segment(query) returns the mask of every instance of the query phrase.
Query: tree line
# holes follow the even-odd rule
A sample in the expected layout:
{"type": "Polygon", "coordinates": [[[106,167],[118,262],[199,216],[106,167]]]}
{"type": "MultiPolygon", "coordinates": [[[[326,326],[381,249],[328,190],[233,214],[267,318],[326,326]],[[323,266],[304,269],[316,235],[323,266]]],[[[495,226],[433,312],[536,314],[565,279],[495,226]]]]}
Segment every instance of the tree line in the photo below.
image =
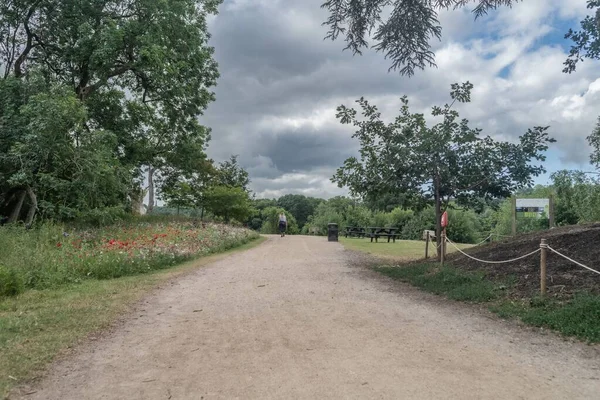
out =
{"type": "MultiPolygon", "coordinates": [[[[253,215],[245,222],[249,227],[263,233],[276,233],[278,212],[285,212],[288,216],[291,234],[303,234],[326,235],[328,223],[337,223],[342,231],[344,227],[394,227],[399,229],[400,238],[406,240],[422,240],[423,230],[434,230],[436,226],[436,215],[434,205],[429,205],[419,209],[407,209],[402,206],[402,200],[391,196],[375,202],[348,197],[334,197],[330,199],[313,198],[300,195],[285,195],[278,199],[261,199],[253,201],[253,215]]],[[[557,226],[593,223],[600,221],[600,179],[597,175],[579,171],[562,170],[552,174],[549,185],[538,185],[523,188],[513,193],[520,198],[546,198],[553,196],[555,204],[555,221],[557,226]]],[[[500,198],[490,201],[478,197],[468,208],[453,200],[449,202],[448,209],[450,222],[447,231],[448,236],[453,242],[474,244],[485,240],[494,241],[512,235],[512,202],[510,198],[500,198]]],[[[539,218],[517,218],[517,233],[523,233],[549,229],[549,215],[542,214],[539,218]]]]}

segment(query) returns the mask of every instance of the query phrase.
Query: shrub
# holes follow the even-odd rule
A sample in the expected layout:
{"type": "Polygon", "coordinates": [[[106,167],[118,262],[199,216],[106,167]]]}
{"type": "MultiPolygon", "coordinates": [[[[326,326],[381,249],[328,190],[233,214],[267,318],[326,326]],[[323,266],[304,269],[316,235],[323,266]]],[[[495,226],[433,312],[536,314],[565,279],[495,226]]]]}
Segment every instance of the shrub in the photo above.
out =
{"type": "Polygon", "coordinates": [[[287,233],[290,234],[298,234],[299,232],[298,226],[296,220],[292,214],[285,210],[281,208],[275,207],[267,207],[262,211],[262,215],[263,221],[261,229],[261,233],[266,234],[275,234],[279,233],[279,214],[283,212],[286,216],[288,224],[287,233]]]}
{"type": "Polygon", "coordinates": [[[0,265],[0,297],[4,297],[15,296],[23,292],[24,286],[22,277],[18,275],[14,269],[5,267],[0,265]]]}
{"type": "Polygon", "coordinates": [[[390,212],[389,217],[389,222],[391,227],[395,227],[400,229],[400,232],[408,222],[414,217],[415,213],[411,210],[404,210],[400,208],[395,208],[390,212]]]}

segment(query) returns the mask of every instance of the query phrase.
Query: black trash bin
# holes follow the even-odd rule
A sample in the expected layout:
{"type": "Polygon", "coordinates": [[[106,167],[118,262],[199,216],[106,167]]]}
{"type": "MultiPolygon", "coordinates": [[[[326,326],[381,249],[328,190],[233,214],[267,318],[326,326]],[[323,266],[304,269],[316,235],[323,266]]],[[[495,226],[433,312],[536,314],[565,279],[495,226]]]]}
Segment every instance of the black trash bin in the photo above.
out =
{"type": "Polygon", "coordinates": [[[334,223],[329,223],[328,226],[328,241],[331,242],[337,242],[338,240],[338,224],[334,223]]]}

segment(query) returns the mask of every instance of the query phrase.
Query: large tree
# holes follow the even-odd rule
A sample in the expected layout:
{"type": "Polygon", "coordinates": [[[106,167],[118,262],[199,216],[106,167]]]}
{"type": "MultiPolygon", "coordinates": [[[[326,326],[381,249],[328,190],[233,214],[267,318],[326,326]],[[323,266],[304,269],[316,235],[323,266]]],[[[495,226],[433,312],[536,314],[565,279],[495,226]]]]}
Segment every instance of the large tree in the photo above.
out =
{"type": "Polygon", "coordinates": [[[390,70],[398,70],[405,75],[413,75],[416,69],[435,66],[435,56],[431,48],[431,40],[441,39],[442,31],[438,18],[438,12],[443,9],[458,8],[472,6],[475,18],[501,6],[509,6],[521,0],[327,0],[322,5],[329,13],[328,19],[323,23],[329,27],[327,38],[335,40],[342,36],[347,44],[345,49],[349,49],[355,54],[362,54],[362,50],[369,47],[368,38],[372,35],[373,47],[376,51],[384,53],[386,59],[390,59],[392,64],[390,70]]]}
{"type": "Polygon", "coordinates": [[[354,137],[360,140],[360,158],[350,157],[332,179],[341,187],[348,186],[353,194],[365,197],[375,197],[391,193],[401,195],[406,207],[412,207],[415,201],[421,206],[423,201],[431,202],[435,205],[436,232],[439,238],[441,233],[441,215],[452,199],[466,207],[483,199],[506,197],[519,188],[532,184],[532,179],[545,171],[543,166],[534,162],[545,161],[544,153],[553,139],[549,138],[546,127],[536,127],[527,131],[515,143],[497,141],[488,136],[482,138],[480,129],[471,128],[467,119],[460,120],[458,112],[453,108],[454,104],[469,102],[472,85],[468,82],[461,85],[453,84],[451,94],[452,102],[442,107],[433,107],[432,116],[441,121],[429,127],[423,114],[410,112],[408,99],[404,96],[399,114],[392,123],[385,123],[377,108],[364,99],[358,100],[361,110],[362,119],[356,110],[342,105],[338,109],[337,118],[344,124],[353,124],[357,129],[354,137]]]}
{"type": "MultiPolygon", "coordinates": [[[[208,46],[207,15],[215,12],[221,0],[182,0],[160,1],[136,0],[20,0],[0,3],[0,70],[7,86],[18,85],[31,87],[30,81],[36,76],[36,87],[26,90],[13,90],[0,111],[1,123],[11,122],[10,130],[2,129],[4,152],[14,154],[14,158],[4,157],[0,165],[0,207],[13,213],[22,203],[23,193],[28,193],[32,207],[41,194],[44,202],[58,207],[63,204],[61,199],[44,190],[42,183],[58,175],[51,169],[62,161],[55,158],[84,152],[82,147],[87,146],[109,156],[99,166],[87,168],[91,171],[101,171],[116,160],[119,167],[130,174],[129,192],[139,192],[138,183],[142,169],[148,169],[151,183],[154,170],[175,169],[188,173],[197,159],[204,159],[204,149],[209,137],[209,130],[198,123],[198,117],[214,98],[211,87],[215,85],[218,73],[212,47],[208,46]],[[69,90],[73,95],[60,104],[76,108],[71,99],[79,100],[84,112],[82,120],[46,125],[44,130],[29,131],[25,123],[15,124],[15,116],[26,123],[34,116],[37,121],[51,121],[53,107],[36,107],[32,113],[29,103],[34,95],[58,93],[65,96],[69,90]],[[43,142],[43,138],[32,138],[44,134],[63,135],[67,148],[54,156],[52,168],[46,163],[30,171],[27,180],[10,178],[18,166],[14,161],[16,156],[29,160],[45,160],[39,146],[23,145],[43,142]],[[8,80],[23,82],[12,85],[8,80]]],[[[106,187],[106,179],[112,179],[111,175],[104,173],[87,180],[88,189],[95,193],[106,187]]],[[[62,185],[58,190],[66,199],[75,195],[73,185],[62,185]]],[[[76,205],[79,210],[103,205],[84,202],[76,205]]],[[[64,174],[60,177],[67,183],[75,179],[64,174]]],[[[79,156],[87,161],[94,158],[79,156]]],[[[74,168],[81,169],[81,161],[74,168]]]]}

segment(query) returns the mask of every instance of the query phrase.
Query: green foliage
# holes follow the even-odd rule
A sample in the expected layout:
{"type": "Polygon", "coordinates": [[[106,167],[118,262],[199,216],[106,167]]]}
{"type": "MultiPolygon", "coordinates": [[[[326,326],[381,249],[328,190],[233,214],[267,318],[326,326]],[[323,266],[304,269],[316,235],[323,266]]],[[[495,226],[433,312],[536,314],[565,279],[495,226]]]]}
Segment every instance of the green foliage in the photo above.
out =
{"type": "Polygon", "coordinates": [[[574,44],[571,48],[568,59],[564,63],[565,67],[563,72],[568,73],[575,72],[577,64],[587,58],[600,60],[600,0],[587,0],[587,8],[594,11],[581,22],[581,31],[573,31],[571,28],[564,38],[573,40],[574,44]]]}
{"type": "Polygon", "coordinates": [[[447,235],[449,239],[456,243],[474,244],[484,239],[483,234],[481,232],[481,224],[477,215],[471,210],[467,210],[449,209],[448,214],[449,224],[447,228],[447,235]]]}
{"type": "Polygon", "coordinates": [[[248,172],[239,165],[237,159],[238,155],[234,155],[228,160],[219,164],[216,175],[216,183],[222,186],[235,187],[240,188],[245,191],[248,191],[248,186],[250,182],[248,172]]]}
{"type": "Polygon", "coordinates": [[[261,213],[262,219],[261,233],[266,234],[275,234],[279,233],[279,215],[282,213],[286,215],[287,221],[287,227],[286,234],[296,234],[300,233],[298,225],[294,216],[288,211],[282,208],[276,207],[268,207],[263,209],[261,213]]]}
{"type": "Polygon", "coordinates": [[[433,203],[436,211],[436,232],[440,232],[441,213],[454,198],[458,205],[471,206],[480,203],[481,199],[488,200],[510,196],[512,192],[532,184],[532,179],[545,171],[543,166],[534,164],[545,160],[544,153],[553,140],[548,136],[547,127],[534,127],[521,136],[518,143],[500,142],[490,137],[480,137],[481,130],[470,128],[467,120],[460,120],[458,112],[452,109],[455,102],[469,102],[473,85],[468,82],[461,85],[453,83],[450,94],[453,102],[442,107],[433,107],[432,116],[443,120],[429,128],[423,114],[410,112],[408,99],[403,96],[400,114],[390,123],[385,123],[378,109],[363,98],[357,101],[361,108],[360,117],[356,110],[342,105],[338,109],[337,117],[342,124],[353,124],[356,128],[355,136],[360,142],[360,158],[350,157],[331,179],[341,187],[348,187],[353,194],[368,199],[391,193],[404,196],[407,208],[420,209],[426,201],[433,203]]]}
{"type": "MultiPolygon", "coordinates": [[[[330,199],[329,201],[319,204],[316,209],[314,214],[309,219],[307,225],[318,230],[319,234],[324,235],[327,231],[327,227],[329,223],[337,223],[341,230],[346,225],[346,211],[343,212],[339,209],[342,202],[340,199],[330,199]]],[[[355,220],[354,221],[358,222],[357,218],[355,220]]]]}
{"type": "Polygon", "coordinates": [[[570,301],[563,305],[557,304],[549,300],[540,302],[529,309],[522,315],[523,321],[529,324],[537,326],[544,326],[559,331],[565,335],[574,336],[587,339],[591,342],[600,342],[600,297],[596,295],[586,294],[579,294],[570,301]]]}
{"type": "Polygon", "coordinates": [[[389,225],[392,227],[396,227],[402,230],[409,221],[414,217],[415,213],[411,210],[406,210],[399,208],[395,208],[390,212],[389,219],[389,225]]]}
{"type": "Polygon", "coordinates": [[[8,268],[0,265],[0,298],[5,297],[11,296],[15,296],[23,292],[24,288],[22,277],[12,268],[8,268]]]}
{"type": "Polygon", "coordinates": [[[47,224],[26,231],[16,226],[0,227],[0,257],[4,266],[0,272],[2,291],[17,294],[23,284],[26,289],[43,289],[56,287],[89,279],[110,279],[129,275],[140,274],[167,268],[181,262],[217,251],[226,250],[236,245],[245,243],[257,237],[255,232],[233,227],[209,225],[204,227],[192,222],[160,222],[151,224],[142,219],[131,221],[128,225],[78,230],[71,229],[69,234],[64,233],[65,227],[47,224]]]}
{"type": "Polygon", "coordinates": [[[406,222],[401,232],[401,238],[405,240],[422,240],[422,235],[424,230],[435,230],[435,210],[431,207],[430,207],[420,212],[415,214],[410,220],[406,222]]]}
{"type": "Polygon", "coordinates": [[[213,186],[204,193],[206,208],[216,216],[222,218],[228,222],[233,219],[239,222],[244,221],[253,213],[250,200],[248,194],[242,187],[217,186],[213,186]]]}
{"type": "Polygon", "coordinates": [[[486,279],[483,274],[466,272],[451,266],[447,266],[440,268],[435,264],[421,264],[396,267],[382,267],[376,268],[377,271],[389,277],[411,283],[413,285],[439,295],[444,295],[452,299],[463,301],[476,302],[486,302],[495,299],[499,297],[498,285],[486,279]]]}
{"type": "Polygon", "coordinates": [[[584,223],[600,221],[600,182],[597,178],[591,177],[579,171],[558,171],[552,175],[553,184],[557,195],[556,208],[557,223],[561,225],[576,223],[584,223]]]}
{"type": "Polygon", "coordinates": [[[322,201],[321,199],[311,198],[301,195],[288,194],[281,197],[276,202],[277,206],[289,211],[296,219],[300,229],[302,229],[308,220],[308,217],[313,214],[316,208],[322,201]]]}
{"type": "Polygon", "coordinates": [[[372,217],[372,212],[367,208],[363,206],[351,206],[346,209],[344,223],[345,226],[356,227],[365,227],[369,226],[374,225],[372,217]]]}
{"type": "Polygon", "coordinates": [[[492,305],[490,309],[503,318],[519,317],[525,323],[536,326],[550,328],[568,336],[573,336],[594,343],[600,342],[600,296],[584,292],[577,294],[571,299],[564,303],[551,299],[532,298],[526,303],[521,302],[507,301],[492,305]]]}
{"type": "MultiPolygon", "coordinates": [[[[391,69],[400,69],[401,74],[411,76],[418,69],[435,66],[434,54],[431,49],[430,41],[441,38],[442,29],[438,20],[438,11],[445,9],[466,7],[471,1],[459,0],[410,1],[398,0],[387,1],[377,0],[364,0],[359,2],[343,0],[325,0],[321,7],[327,9],[329,16],[324,23],[329,29],[326,38],[336,40],[341,34],[347,44],[346,48],[357,54],[362,54],[363,49],[371,47],[381,52],[392,61],[391,69]],[[367,42],[370,36],[375,43],[371,45],[367,42]],[[392,7],[389,13],[386,6],[392,7]]],[[[473,11],[477,17],[501,6],[510,6],[516,0],[477,0],[473,11]]]]}
{"type": "Polygon", "coordinates": [[[89,218],[96,218],[107,210],[137,207],[139,202],[141,170],[156,171],[162,180],[174,175],[191,175],[203,170],[206,163],[205,148],[210,131],[199,124],[197,118],[214,98],[211,87],[215,85],[218,73],[212,49],[208,44],[207,19],[209,14],[216,13],[220,0],[126,1],[42,1],[3,2],[0,7],[0,72],[0,214],[10,217],[11,222],[21,219],[30,224],[38,213],[43,219],[72,220],[94,209],[89,218]]]}
{"type": "Polygon", "coordinates": [[[487,279],[483,273],[466,272],[454,266],[448,265],[441,268],[436,264],[429,263],[425,264],[413,264],[395,267],[377,267],[377,271],[394,279],[406,282],[438,295],[443,295],[456,300],[472,302],[489,302],[491,310],[504,318],[518,317],[526,323],[534,326],[545,327],[555,330],[565,335],[572,336],[594,343],[600,342],[600,298],[597,294],[583,293],[577,294],[570,300],[566,302],[561,302],[551,299],[532,298],[526,303],[512,301],[506,297],[504,289],[511,286],[511,282],[500,282],[487,279]]]}

